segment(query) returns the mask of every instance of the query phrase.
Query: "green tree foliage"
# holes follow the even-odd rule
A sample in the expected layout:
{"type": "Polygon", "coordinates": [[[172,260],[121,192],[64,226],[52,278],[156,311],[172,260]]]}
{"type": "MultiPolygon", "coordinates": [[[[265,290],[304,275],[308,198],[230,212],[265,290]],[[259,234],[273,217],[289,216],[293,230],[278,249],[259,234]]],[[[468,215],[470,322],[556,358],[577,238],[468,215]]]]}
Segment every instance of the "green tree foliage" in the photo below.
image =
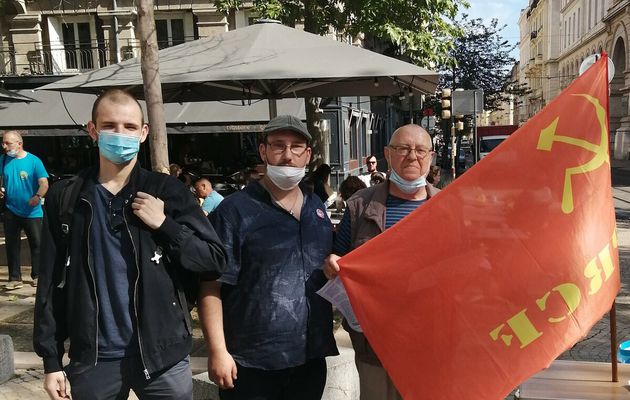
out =
{"type": "Polygon", "coordinates": [[[487,26],[481,18],[470,19],[465,15],[455,23],[463,30],[464,35],[456,39],[454,48],[450,51],[450,55],[456,62],[456,67],[442,68],[440,76],[440,87],[471,89],[482,89],[484,93],[484,106],[486,110],[496,110],[500,108],[501,102],[506,100],[510,90],[514,91],[514,85],[510,85],[510,71],[516,60],[509,53],[517,46],[503,39],[501,32],[506,26],[499,26],[497,19],[492,19],[487,26]]]}
{"type": "MultiPolygon", "coordinates": [[[[466,0],[254,0],[254,9],[261,17],[277,19],[290,26],[294,26],[298,23],[303,23],[306,31],[318,34],[327,33],[330,28],[356,37],[360,32],[376,42],[393,45],[395,55],[404,56],[418,65],[427,66],[452,65],[450,55],[455,45],[455,40],[462,32],[461,28],[453,23],[458,10],[463,7],[468,7],[466,0]]],[[[243,0],[215,0],[215,4],[219,10],[227,13],[242,6],[243,0]]]]}

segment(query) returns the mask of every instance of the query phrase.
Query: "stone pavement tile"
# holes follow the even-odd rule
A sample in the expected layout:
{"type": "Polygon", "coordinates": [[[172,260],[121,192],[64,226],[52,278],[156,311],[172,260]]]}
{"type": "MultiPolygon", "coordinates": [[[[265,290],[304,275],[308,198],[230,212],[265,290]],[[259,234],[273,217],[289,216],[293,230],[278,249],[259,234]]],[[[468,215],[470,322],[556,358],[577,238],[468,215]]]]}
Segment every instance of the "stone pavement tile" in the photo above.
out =
{"type": "Polygon", "coordinates": [[[47,399],[49,398],[43,388],[43,372],[38,370],[15,370],[15,377],[0,386],[0,400],[12,400],[25,399],[32,400],[47,399]]]}
{"type": "Polygon", "coordinates": [[[0,304],[2,304],[2,307],[0,307],[0,322],[10,318],[22,313],[23,312],[32,309],[34,305],[34,298],[32,302],[27,300],[23,302],[20,301],[20,299],[14,299],[4,296],[0,296],[0,304]]]}

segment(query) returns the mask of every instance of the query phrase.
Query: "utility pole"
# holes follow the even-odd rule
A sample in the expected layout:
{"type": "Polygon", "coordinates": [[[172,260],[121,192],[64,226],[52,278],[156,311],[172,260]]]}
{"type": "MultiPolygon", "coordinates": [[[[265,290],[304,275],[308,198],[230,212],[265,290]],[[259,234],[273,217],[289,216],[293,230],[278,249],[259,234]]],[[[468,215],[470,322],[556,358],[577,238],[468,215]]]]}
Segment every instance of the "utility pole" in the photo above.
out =
{"type": "Polygon", "coordinates": [[[148,119],[150,135],[149,135],[151,154],[151,165],[153,170],[168,173],[169,162],[168,157],[168,148],[166,128],[159,70],[159,58],[154,16],[154,0],[140,0],[138,4],[138,28],[141,46],[141,69],[144,87],[144,95],[147,107],[148,119]]]}

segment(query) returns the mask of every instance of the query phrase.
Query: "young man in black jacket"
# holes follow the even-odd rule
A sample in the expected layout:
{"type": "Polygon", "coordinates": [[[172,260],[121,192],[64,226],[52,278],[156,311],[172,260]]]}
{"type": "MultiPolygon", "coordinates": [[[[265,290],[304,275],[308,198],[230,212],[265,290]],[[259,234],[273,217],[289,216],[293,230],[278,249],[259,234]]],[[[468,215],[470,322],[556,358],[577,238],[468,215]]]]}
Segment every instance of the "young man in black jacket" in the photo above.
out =
{"type": "Polygon", "coordinates": [[[131,388],[142,399],[164,398],[175,399],[192,399],[192,379],[188,356],[191,349],[191,321],[184,289],[191,281],[194,288],[197,279],[212,280],[220,277],[225,265],[225,252],[212,227],[184,185],[175,178],[141,169],[136,161],[139,145],[146,139],[148,132],[139,103],[129,94],[120,90],[108,90],[95,101],[88,127],[91,138],[99,143],[99,166],[81,173],[73,185],[61,182],[52,186],[45,203],[45,216],[42,237],[42,263],[35,307],[34,348],[43,359],[45,372],[44,388],[52,399],[68,398],[67,375],[74,399],[111,399],[126,398],[131,388]],[[69,222],[64,216],[69,191],[79,184],[79,191],[69,222]],[[65,339],[69,339],[69,365],[62,367],[65,339]]]}

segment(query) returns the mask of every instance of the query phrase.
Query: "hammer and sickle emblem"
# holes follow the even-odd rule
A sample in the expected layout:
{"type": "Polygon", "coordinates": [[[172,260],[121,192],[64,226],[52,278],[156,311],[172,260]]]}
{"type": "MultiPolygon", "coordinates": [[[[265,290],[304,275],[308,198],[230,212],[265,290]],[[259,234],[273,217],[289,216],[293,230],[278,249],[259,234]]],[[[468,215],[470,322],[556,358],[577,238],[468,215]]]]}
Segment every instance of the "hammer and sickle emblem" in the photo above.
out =
{"type": "Polygon", "coordinates": [[[539,139],[537,146],[537,150],[550,151],[554,142],[560,142],[575,146],[580,147],[593,153],[594,155],[590,161],[578,166],[567,168],[565,172],[564,184],[562,202],[562,211],[566,214],[570,214],[574,208],[572,185],[572,175],[584,174],[596,170],[605,163],[609,163],[608,148],[608,135],[606,121],[606,113],[598,99],[586,94],[576,94],[573,96],[579,96],[583,97],[593,105],[600,127],[600,143],[596,145],[585,140],[566,136],[556,135],[556,128],[559,120],[559,116],[547,127],[542,130],[539,139]]]}

